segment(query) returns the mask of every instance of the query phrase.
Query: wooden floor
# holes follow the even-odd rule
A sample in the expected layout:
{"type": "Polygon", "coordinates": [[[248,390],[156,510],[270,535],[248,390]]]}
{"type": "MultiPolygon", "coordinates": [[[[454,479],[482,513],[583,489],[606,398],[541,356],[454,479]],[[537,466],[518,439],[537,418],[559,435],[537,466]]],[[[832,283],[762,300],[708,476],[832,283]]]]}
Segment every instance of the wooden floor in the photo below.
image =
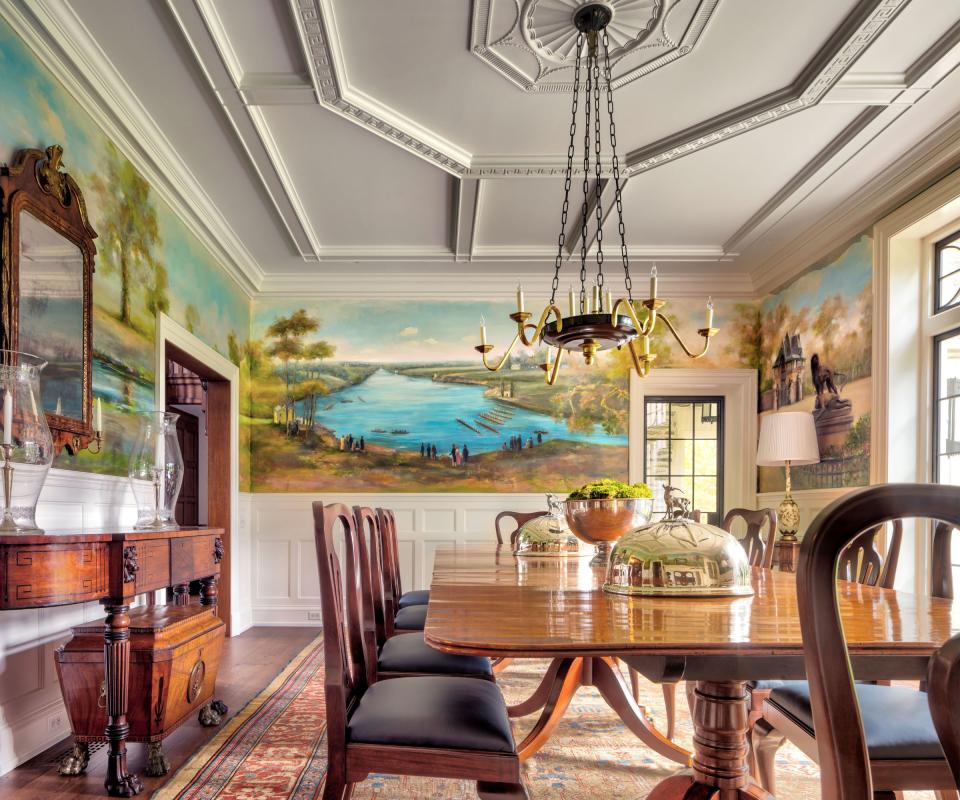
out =
{"type": "MultiPolygon", "coordinates": [[[[227,639],[218,679],[216,696],[227,704],[231,715],[240,709],[271,681],[296,654],[319,634],[318,628],[296,628],[272,627],[252,629],[237,637],[227,639]]],[[[65,778],[58,775],[57,764],[60,755],[70,747],[71,739],[66,739],[4,776],[0,777],[0,797],[4,800],[35,800],[39,798],[97,798],[106,796],[103,784],[105,769],[105,750],[101,748],[93,754],[85,776],[65,778]]],[[[220,728],[202,728],[194,719],[188,721],[164,741],[164,750],[171,764],[170,776],[200,747],[217,733],[220,728]]],[[[143,775],[147,749],[146,745],[131,744],[128,751],[130,768],[140,776],[145,788],[140,798],[147,798],[169,777],[149,778],[143,775]]]]}

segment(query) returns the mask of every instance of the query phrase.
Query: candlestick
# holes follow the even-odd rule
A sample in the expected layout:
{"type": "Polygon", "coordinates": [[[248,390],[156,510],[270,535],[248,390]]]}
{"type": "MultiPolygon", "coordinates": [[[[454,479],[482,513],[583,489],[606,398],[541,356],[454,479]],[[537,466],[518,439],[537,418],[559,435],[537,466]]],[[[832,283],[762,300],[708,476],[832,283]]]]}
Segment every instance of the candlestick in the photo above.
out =
{"type": "Polygon", "coordinates": [[[3,409],[3,445],[8,446],[12,444],[13,408],[13,399],[11,394],[8,390],[4,392],[3,409]]]}
{"type": "Polygon", "coordinates": [[[658,269],[655,263],[651,268],[650,279],[650,299],[657,299],[658,279],[658,269]]]}
{"type": "MultiPolygon", "coordinates": [[[[12,512],[12,496],[14,468],[11,461],[13,446],[10,442],[4,442],[2,446],[4,461],[2,469],[4,504],[3,518],[0,522],[0,531],[15,531],[19,529],[12,512]]],[[[6,435],[6,427],[3,435],[6,435]]],[[[10,396],[8,391],[6,397],[10,396]]]]}
{"type": "Polygon", "coordinates": [[[524,295],[522,285],[518,283],[517,288],[517,303],[519,312],[524,312],[524,295]]]}
{"type": "Polygon", "coordinates": [[[707,304],[707,308],[706,323],[705,327],[708,329],[712,327],[714,312],[714,305],[712,299],[712,297],[708,297],[707,304]]]}

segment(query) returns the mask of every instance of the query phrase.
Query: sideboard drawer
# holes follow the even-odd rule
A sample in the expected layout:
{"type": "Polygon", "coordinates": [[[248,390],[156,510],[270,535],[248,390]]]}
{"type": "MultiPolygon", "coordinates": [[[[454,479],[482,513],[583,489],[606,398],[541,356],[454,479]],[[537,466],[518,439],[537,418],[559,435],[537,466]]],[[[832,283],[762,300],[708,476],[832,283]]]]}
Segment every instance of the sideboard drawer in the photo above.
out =
{"type": "Polygon", "coordinates": [[[220,560],[222,556],[222,539],[219,550],[217,544],[218,537],[210,535],[178,538],[170,540],[171,554],[171,583],[182,583],[220,573],[220,560]]]}
{"type": "Polygon", "coordinates": [[[27,608],[68,604],[97,600],[107,595],[109,586],[108,563],[108,542],[13,546],[5,548],[6,553],[3,592],[5,608],[27,608]]]}

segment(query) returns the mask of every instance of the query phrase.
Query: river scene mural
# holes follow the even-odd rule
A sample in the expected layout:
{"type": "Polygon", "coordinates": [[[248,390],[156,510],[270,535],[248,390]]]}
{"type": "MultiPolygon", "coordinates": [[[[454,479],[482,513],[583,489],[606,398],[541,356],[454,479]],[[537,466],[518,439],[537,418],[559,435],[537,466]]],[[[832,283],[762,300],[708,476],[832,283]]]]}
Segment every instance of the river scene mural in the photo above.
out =
{"type": "Polygon", "coordinates": [[[254,332],[245,353],[252,380],[246,424],[250,430],[253,490],[258,491],[303,491],[323,489],[342,491],[567,491],[591,479],[606,476],[627,479],[628,378],[616,358],[588,368],[572,360],[555,387],[547,387],[535,350],[519,351],[504,370],[493,374],[482,367],[474,350],[482,314],[486,319],[490,341],[507,344],[512,336],[506,303],[399,300],[387,302],[342,301],[307,306],[273,301],[255,305],[254,332]],[[372,325],[357,325],[359,319],[371,320],[372,325]]]}

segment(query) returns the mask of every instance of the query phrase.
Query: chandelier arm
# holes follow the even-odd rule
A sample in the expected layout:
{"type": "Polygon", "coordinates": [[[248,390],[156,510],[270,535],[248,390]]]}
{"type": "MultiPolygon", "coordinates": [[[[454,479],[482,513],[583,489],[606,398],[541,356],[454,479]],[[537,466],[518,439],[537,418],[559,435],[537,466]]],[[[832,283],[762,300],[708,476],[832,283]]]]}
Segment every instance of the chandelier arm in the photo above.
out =
{"type": "Polygon", "coordinates": [[[628,344],[628,350],[631,356],[635,372],[637,373],[638,377],[642,378],[646,377],[650,370],[653,358],[649,356],[645,357],[641,356],[637,351],[636,346],[636,340],[631,340],[628,344]]]}
{"type": "Polygon", "coordinates": [[[614,304],[614,308],[611,311],[611,324],[616,326],[618,321],[618,317],[621,313],[625,313],[631,320],[640,337],[651,333],[656,322],[656,310],[648,310],[648,315],[646,320],[642,323],[637,315],[632,303],[625,298],[621,298],[614,304]]]}
{"type": "Polygon", "coordinates": [[[716,328],[701,329],[697,332],[704,338],[704,345],[701,353],[695,353],[690,350],[683,341],[670,319],[665,315],[660,315],[659,319],[663,321],[687,356],[693,359],[698,359],[706,355],[709,348],[710,340],[717,330],[716,328]]]}
{"type": "Polygon", "coordinates": [[[492,345],[483,344],[474,348],[482,354],[482,362],[485,368],[492,372],[499,371],[504,365],[520,339],[519,333],[514,336],[512,341],[500,359],[495,365],[491,365],[488,361],[487,354],[493,349],[492,345]]]}
{"type": "Polygon", "coordinates": [[[581,70],[581,58],[583,42],[583,33],[578,34],[573,93],[571,122],[570,129],[570,140],[568,146],[564,188],[564,198],[562,206],[560,232],[558,238],[558,247],[550,300],[551,305],[556,302],[556,295],[559,285],[559,275],[563,262],[564,248],[566,241],[566,229],[568,217],[570,192],[572,185],[573,163],[575,152],[575,142],[581,70]]]}
{"type": "Polygon", "coordinates": [[[546,384],[551,386],[555,385],[559,374],[560,367],[565,351],[561,347],[556,348],[557,354],[552,366],[550,368],[549,353],[550,349],[548,346],[547,351],[547,361],[544,367],[546,384]]]}
{"type": "Polygon", "coordinates": [[[605,66],[605,75],[607,86],[607,107],[610,125],[611,161],[614,182],[615,200],[618,218],[618,229],[621,246],[621,256],[624,273],[624,280],[628,298],[632,303],[632,279],[630,273],[629,256],[626,241],[625,225],[623,217],[622,187],[619,162],[617,151],[616,129],[614,115],[612,76],[609,54],[609,39],[605,28],[602,38],[605,66]]]}
{"type": "Polygon", "coordinates": [[[543,330],[551,313],[554,315],[557,325],[557,333],[561,332],[563,327],[562,314],[558,306],[550,302],[544,309],[537,325],[535,326],[518,322],[518,336],[520,341],[527,347],[535,346],[539,341],[543,330]],[[529,338],[526,333],[526,328],[534,328],[534,333],[529,338]]]}

